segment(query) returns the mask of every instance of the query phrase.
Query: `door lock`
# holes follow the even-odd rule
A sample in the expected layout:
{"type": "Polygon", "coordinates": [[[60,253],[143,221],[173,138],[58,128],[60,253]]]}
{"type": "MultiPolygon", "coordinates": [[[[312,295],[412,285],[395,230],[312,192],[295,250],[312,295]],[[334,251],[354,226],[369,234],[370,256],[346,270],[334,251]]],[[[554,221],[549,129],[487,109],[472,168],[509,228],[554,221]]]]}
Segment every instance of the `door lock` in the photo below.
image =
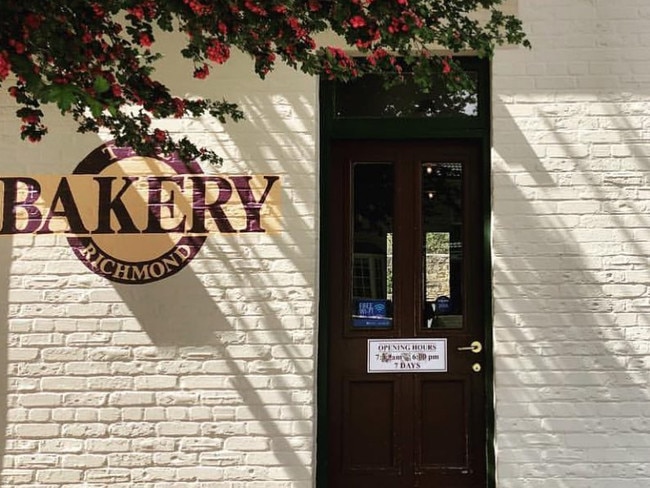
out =
{"type": "Polygon", "coordinates": [[[474,341],[469,345],[471,346],[458,347],[457,350],[460,351],[471,351],[471,352],[476,354],[481,352],[482,350],[482,344],[478,341],[474,341]]]}

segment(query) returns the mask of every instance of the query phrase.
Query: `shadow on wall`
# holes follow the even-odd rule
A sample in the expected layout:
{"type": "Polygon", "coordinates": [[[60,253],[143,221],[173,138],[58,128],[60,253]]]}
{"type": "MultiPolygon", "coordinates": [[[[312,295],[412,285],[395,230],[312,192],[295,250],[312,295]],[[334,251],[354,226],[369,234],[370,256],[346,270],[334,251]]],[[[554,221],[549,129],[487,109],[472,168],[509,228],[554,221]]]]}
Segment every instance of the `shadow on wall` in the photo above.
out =
{"type": "Polygon", "coordinates": [[[3,454],[6,452],[6,440],[8,399],[8,339],[9,303],[10,299],[9,294],[12,254],[12,239],[3,235],[0,239],[0,378],[4,378],[0,383],[0,471],[2,470],[4,458],[3,454]]]}
{"type": "MultiPolygon", "coordinates": [[[[633,189],[615,183],[622,175],[620,165],[609,171],[590,173],[589,164],[597,160],[569,154],[556,160],[541,158],[532,150],[512,119],[501,118],[498,125],[507,132],[508,143],[494,147],[508,168],[495,170],[494,198],[493,269],[497,413],[497,443],[499,447],[499,477],[505,482],[554,478],[562,487],[571,488],[578,479],[609,476],[612,469],[633,473],[639,460],[630,454],[630,461],[603,466],[594,458],[614,459],[625,439],[635,446],[633,437],[647,436],[650,431],[634,417],[642,415],[638,407],[650,401],[645,357],[647,350],[634,339],[643,335],[646,326],[636,314],[647,312],[646,288],[647,272],[637,271],[638,263],[647,261],[647,250],[639,247],[636,225],[649,227],[648,219],[634,210],[633,189]],[[564,210],[556,213],[558,203],[564,210]]],[[[629,167],[624,172],[633,179],[643,169],[629,167]]],[[[559,140],[569,150],[575,141],[559,140]]],[[[496,106],[499,114],[507,108],[496,106]]]]}
{"type": "MultiPolygon", "coordinates": [[[[263,120],[253,112],[245,122],[220,127],[204,120],[188,122],[189,129],[219,150],[228,163],[214,171],[230,174],[270,174],[282,176],[282,231],[275,234],[212,235],[190,265],[172,277],[145,285],[121,285],[102,280],[85,269],[68,249],[55,249],[62,254],[57,272],[48,268],[50,261],[43,261],[43,274],[60,275],[73,268],[80,272],[63,281],[50,280],[39,291],[64,313],[43,319],[52,320],[61,349],[72,354],[70,361],[58,359],[61,369],[58,373],[36,371],[33,376],[69,376],[68,369],[87,362],[101,363],[106,372],[94,379],[86,372],[71,373],[95,386],[56,393],[65,399],[97,392],[98,409],[105,407],[112,396],[151,395],[153,407],[206,408],[211,416],[194,422],[201,425],[198,432],[175,438],[175,456],[214,456],[201,464],[218,471],[229,465],[242,470],[234,476],[242,482],[270,479],[258,470],[275,468],[269,457],[281,460],[282,475],[293,480],[312,480],[313,387],[317,234],[317,170],[313,102],[293,93],[299,90],[282,85],[282,103],[276,103],[277,95],[260,93],[244,102],[252,108],[265,106],[263,120]],[[255,450],[265,451],[259,466],[248,469],[244,456],[255,456],[255,450]],[[236,442],[255,443],[252,450],[235,446],[236,442]],[[307,120],[306,128],[295,128],[294,121],[307,120]],[[287,426],[290,419],[297,421],[288,432],[287,426]],[[65,326],[58,330],[57,319],[65,326]]],[[[0,239],[0,264],[3,270],[0,308],[4,338],[8,337],[7,324],[12,258],[11,239],[0,239]]],[[[122,417],[113,423],[95,423],[93,428],[102,429],[104,440],[118,437],[130,424],[122,417]]],[[[111,468],[126,455],[107,447],[103,468],[111,468]]],[[[2,401],[2,443],[0,453],[6,454],[7,404],[2,401]]],[[[150,481],[157,474],[151,463],[141,471],[142,479],[129,478],[131,482],[150,481]]],[[[141,452],[134,446],[132,452],[144,456],[156,450],[156,445],[141,452]]],[[[64,437],[65,421],[51,422],[60,424],[61,432],[52,438],[64,437]]],[[[0,368],[8,377],[6,353],[0,368]]],[[[156,431],[152,436],[163,442],[165,435],[156,431]]],[[[32,392],[47,391],[44,386],[32,392]]]]}
{"type": "MultiPolygon", "coordinates": [[[[613,22],[591,2],[582,2],[583,16],[572,10],[570,20],[560,20],[566,3],[554,2],[538,13],[524,13],[534,34],[532,53],[503,53],[495,72],[504,77],[495,81],[493,187],[493,267],[497,434],[499,483],[505,487],[531,483],[564,487],[616,484],[617,476],[638,482],[649,479],[646,470],[640,470],[650,428],[646,420],[648,399],[647,330],[648,247],[645,243],[649,226],[647,185],[649,179],[647,138],[640,112],[650,99],[649,79],[629,77],[641,50],[629,51],[613,22]],[[570,48],[572,42],[593,43],[593,50],[570,48]],[[551,71],[532,76],[526,70],[539,70],[544,67],[551,71]]],[[[615,4],[599,3],[600,9],[615,9],[615,4]]]]}
{"type": "Polygon", "coordinates": [[[208,294],[204,286],[193,271],[187,268],[173,277],[144,285],[127,285],[115,284],[115,289],[136,320],[153,344],[160,346],[213,346],[219,343],[217,332],[230,330],[231,324],[216,310],[214,300],[208,294]]]}
{"type": "MultiPolygon", "coordinates": [[[[311,480],[313,443],[300,441],[300,437],[312,435],[313,425],[303,433],[298,425],[303,421],[313,422],[314,337],[316,308],[315,294],[317,243],[316,239],[317,173],[313,126],[296,131],[286,120],[315,120],[307,101],[300,97],[283,97],[280,105],[269,96],[261,94],[244,101],[245,108],[251,109],[245,122],[226,125],[215,134],[214,127],[206,124],[196,130],[215,137],[225,164],[215,172],[281,175],[283,231],[271,234],[214,235],[206,240],[199,254],[190,265],[173,277],[144,286],[116,285],[115,289],[137,323],[156,348],[151,354],[160,358],[181,359],[189,375],[179,375],[179,386],[187,393],[197,392],[196,405],[207,404],[220,396],[227,405],[246,409],[260,430],[246,433],[253,439],[261,437],[270,440],[270,454],[283,461],[282,465],[291,480],[311,480]],[[200,376],[212,367],[218,368],[218,380],[200,376]],[[294,434],[287,434],[286,421],[293,418],[297,420],[294,434]],[[263,106],[265,114],[256,113],[263,106]]],[[[222,421],[204,427],[203,435],[230,429],[222,421]]]]}
{"type": "MultiPolygon", "coordinates": [[[[41,107],[46,114],[44,119],[47,125],[54,129],[51,134],[37,144],[21,141],[19,133],[21,122],[15,115],[16,105],[14,100],[5,93],[0,93],[0,124],[3,162],[8,164],[3,167],[3,176],[38,174],[57,174],[56,170],[61,162],[68,163],[71,169],[79,155],[88,153],[100,142],[92,136],[75,140],[75,144],[62,144],[56,133],[71,134],[76,131],[76,126],[70,117],[62,117],[55,108],[41,107]]],[[[14,259],[15,248],[11,236],[2,235],[0,239],[0,377],[5,379],[0,382],[0,471],[4,466],[7,438],[8,388],[10,379],[9,372],[9,318],[17,316],[10,308],[10,287],[21,287],[18,283],[12,283],[12,263],[14,259]]]]}
{"type": "MultiPolygon", "coordinates": [[[[567,32],[580,33],[565,23],[542,20],[532,59],[510,63],[514,70],[552,62],[566,65],[558,76],[522,74],[523,89],[512,76],[513,93],[523,93],[522,100],[495,101],[494,233],[494,274],[498,463],[504,488],[525,480],[554,480],[557,487],[573,488],[576,482],[616,469],[634,476],[635,463],[618,463],[621,438],[645,446],[650,429],[643,417],[649,401],[644,314],[650,310],[645,294],[648,280],[647,207],[638,201],[638,191],[648,179],[646,137],[636,117],[617,116],[628,111],[634,100],[605,92],[617,69],[630,70],[625,56],[631,51],[601,45],[621,33],[615,29],[597,30],[593,15],[585,15],[580,26],[590,26],[601,43],[591,69],[588,59],[543,44],[544,38],[560,44],[567,32]],[[564,94],[541,103],[537,95],[550,92],[564,94]],[[589,77],[589,70],[607,69],[606,75],[589,77]],[[515,121],[510,111],[515,104],[520,111],[515,121]]],[[[198,121],[190,129],[216,143],[229,163],[221,170],[277,173],[292,184],[283,185],[283,219],[289,232],[272,235],[215,237],[208,240],[193,264],[171,278],[144,286],[98,284],[103,292],[115,290],[123,304],[110,302],[105,308],[122,326],[119,346],[129,350],[129,355],[110,362],[108,380],[121,378],[125,368],[140,367],[148,374],[173,378],[173,385],[154,399],[162,405],[195,406],[219,404],[248,411],[248,420],[260,424],[253,436],[269,439],[271,450],[293,481],[311,479],[311,468],[301,454],[312,454],[313,445],[295,445],[282,422],[297,417],[313,422],[313,390],[315,297],[317,242],[317,189],[314,147],[315,124],[309,101],[295,97],[257,93],[240,99],[248,110],[248,121],[220,128],[198,121]],[[294,121],[311,121],[305,126],[296,126],[294,121]],[[166,395],[171,389],[186,396],[166,395]]],[[[8,377],[7,346],[12,250],[11,238],[0,238],[0,334],[0,372],[8,377]]],[[[197,437],[228,437],[240,435],[227,417],[205,420],[197,437]]],[[[98,303],[91,298],[66,317],[87,327],[98,322],[89,309],[98,303]]],[[[7,403],[0,401],[0,449],[6,453],[7,403]]],[[[543,11],[565,12],[566,2],[555,2],[543,11]]],[[[70,350],[93,350],[94,344],[68,344],[70,350]]],[[[232,449],[232,464],[244,464],[232,449]]],[[[650,98],[637,89],[630,97],[650,98]]],[[[69,252],[70,266],[82,267],[69,252]]],[[[57,304],[67,307],[65,292],[57,304]]],[[[7,382],[2,383],[0,394],[7,395],[7,382]]],[[[115,391],[134,393],[134,387],[115,391]]],[[[108,384],[102,392],[113,393],[108,384]]]]}

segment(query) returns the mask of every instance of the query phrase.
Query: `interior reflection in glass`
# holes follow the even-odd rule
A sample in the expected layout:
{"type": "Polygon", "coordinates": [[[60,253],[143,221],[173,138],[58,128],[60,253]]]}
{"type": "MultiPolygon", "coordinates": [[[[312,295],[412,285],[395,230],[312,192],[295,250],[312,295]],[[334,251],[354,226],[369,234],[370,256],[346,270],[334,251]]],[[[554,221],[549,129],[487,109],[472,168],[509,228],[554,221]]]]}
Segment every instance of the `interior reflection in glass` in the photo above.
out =
{"type": "Polygon", "coordinates": [[[392,326],[393,309],[392,290],[392,262],[393,202],[393,163],[355,163],[353,167],[353,255],[352,324],[354,328],[387,328],[392,326]]]}
{"type": "Polygon", "coordinates": [[[460,163],[449,162],[439,163],[424,162],[422,166],[422,189],[421,193],[423,228],[422,242],[423,298],[424,307],[423,316],[423,328],[462,328],[462,322],[462,167],[460,163]]]}
{"type": "Polygon", "coordinates": [[[335,106],[335,113],[337,118],[359,117],[364,118],[424,118],[447,117],[478,117],[478,111],[478,77],[475,71],[466,72],[475,85],[475,89],[451,91],[445,88],[447,84],[442,80],[432,80],[431,88],[426,92],[419,88],[413,80],[408,78],[401,84],[385,89],[383,79],[378,76],[371,75],[336,85],[335,106]]]}

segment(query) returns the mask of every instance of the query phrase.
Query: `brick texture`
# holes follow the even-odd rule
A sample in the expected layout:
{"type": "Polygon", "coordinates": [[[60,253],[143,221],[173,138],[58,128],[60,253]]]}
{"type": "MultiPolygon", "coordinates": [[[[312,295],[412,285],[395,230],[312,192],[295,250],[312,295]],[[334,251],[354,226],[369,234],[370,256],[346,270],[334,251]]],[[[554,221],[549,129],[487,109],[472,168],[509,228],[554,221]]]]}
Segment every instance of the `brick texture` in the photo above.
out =
{"type": "Polygon", "coordinates": [[[650,95],[650,8],[644,0],[578,2],[519,0],[519,8],[534,48],[498,51],[493,68],[493,276],[495,353],[497,473],[499,488],[593,488],[650,486],[650,425],[647,420],[650,413],[649,308],[650,168],[648,142],[650,95]]]}
{"type": "MultiPolygon", "coordinates": [[[[5,446],[0,485],[10,487],[226,487],[304,488],[313,479],[316,281],[317,261],[317,217],[316,80],[282,68],[264,82],[255,79],[249,60],[240,56],[204,84],[191,80],[191,66],[180,75],[175,66],[161,66],[161,73],[177,91],[238,101],[249,118],[242,123],[221,125],[209,119],[164,125],[173,132],[187,133],[199,143],[211,146],[225,158],[224,166],[205,169],[210,173],[280,175],[282,188],[282,230],[274,234],[211,236],[189,268],[166,280],[147,285],[115,285],[89,272],[75,257],[63,236],[0,236],[0,311],[4,324],[2,366],[7,377],[5,446]]],[[[49,112],[47,117],[50,133],[40,146],[20,142],[11,99],[0,95],[0,175],[68,174],[102,140],[93,136],[75,136],[70,123],[49,112]]]]}
{"type": "MultiPolygon", "coordinates": [[[[63,236],[0,236],[0,370],[6,378],[0,410],[4,447],[0,485],[8,487],[301,488],[314,487],[318,218],[317,81],[282,68],[263,83],[250,74],[250,61],[239,56],[203,84],[184,76],[173,61],[161,66],[161,74],[176,92],[227,98],[243,105],[248,121],[223,125],[209,119],[165,122],[164,127],[212,147],[225,156],[224,166],[205,171],[228,174],[268,173],[282,177],[282,230],[277,234],[212,236],[188,268],[168,279],[145,286],[114,285],[93,274],[76,259],[63,236]]],[[[518,1],[519,10],[535,48],[498,50],[493,65],[493,142],[492,161],[494,338],[497,488],[621,488],[650,486],[650,325],[649,272],[650,200],[650,7],[645,0],[518,1]]],[[[75,135],[72,123],[49,112],[50,135],[39,145],[20,143],[11,99],[0,93],[0,175],[69,174],[78,162],[102,142],[98,137],[75,135]]],[[[163,37],[161,49],[176,49],[171,40],[163,37]]]]}

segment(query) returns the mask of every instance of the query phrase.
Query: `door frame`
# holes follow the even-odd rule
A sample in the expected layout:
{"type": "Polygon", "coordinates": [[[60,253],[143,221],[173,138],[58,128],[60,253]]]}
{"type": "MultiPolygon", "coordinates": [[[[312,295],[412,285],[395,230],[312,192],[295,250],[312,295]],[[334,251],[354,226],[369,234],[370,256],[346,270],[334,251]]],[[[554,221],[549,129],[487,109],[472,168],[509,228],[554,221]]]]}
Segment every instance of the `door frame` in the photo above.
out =
{"type": "Polygon", "coordinates": [[[482,204],[483,214],[481,220],[484,228],[483,257],[483,295],[485,315],[485,344],[484,369],[486,408],[485,412],[487,488],[496,487],[495,464],[494,428],[495,423],[493,377],[494,373],[492,327],[491,230],[491,164],[490,153],[491,145],[490,66],[488,61],[469,57],[459,59],[463,67],[476,71],[478,76],[478,117],[401,119],[382,118],[372,119],[351,118],[337,119],[334,115],[335,83],[321,80],[319,94],[320,119],[319,127],[320,161],[319,169],[320,185],[320,238],[317,378],[316,457],[316,488],[328,488],[328,428],[328,331],[330,298],[328,293],[330,281],[328,255],[329,244],[327,231],[329,191],[328,187],[330,150],[333,141],[347,139],[390,140],[394,141],[420,139],[427,140],[471,140],[480,144],[482,161],[480,178],[483,198],[482,204]]]}

